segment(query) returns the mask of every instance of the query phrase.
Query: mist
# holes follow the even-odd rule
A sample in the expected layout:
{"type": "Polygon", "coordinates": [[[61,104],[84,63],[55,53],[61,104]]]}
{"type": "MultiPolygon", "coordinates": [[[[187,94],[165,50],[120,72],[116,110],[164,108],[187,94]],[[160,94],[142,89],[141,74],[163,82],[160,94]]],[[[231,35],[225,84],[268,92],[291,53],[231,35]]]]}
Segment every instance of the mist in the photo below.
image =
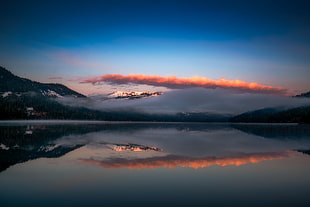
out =
{"type": "Polygon", "coordinates": [[[130,100],[126,99],[111,99],[104,95],[85,98],[76,98],[66,97],[57,99],[59,102],[66,105],[74,106],[105,111],[133,111],[152,114],[159,113],[164,113],[171,114],[181,112],[206,112],[224,114],[230,114],[234,115],[254,110],[266,108],[275,108],[280,107],[283,109],[296,107],[310,105],[310,98],[299,98],[276,95],[238,92],[238,91],[223,89],[215,89],[193,88],[191,89],[174,90],[166,92],[162,95],[155,97],[130,100]]]}

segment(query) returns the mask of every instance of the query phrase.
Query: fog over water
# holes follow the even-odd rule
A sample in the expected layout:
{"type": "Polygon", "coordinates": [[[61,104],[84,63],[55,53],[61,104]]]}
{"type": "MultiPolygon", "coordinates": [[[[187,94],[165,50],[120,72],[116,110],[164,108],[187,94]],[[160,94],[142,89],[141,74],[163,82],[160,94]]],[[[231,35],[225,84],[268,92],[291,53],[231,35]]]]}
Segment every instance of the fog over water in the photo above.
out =
{"type": "Polygon", "coordinates": [[[107,111],[119,111],[117,110],[144,112],[149,113],[166,113],[189,112],[208,112],[226,114],[238,114],[253,110],[272,107],[291,108],[301,106],[310,105],[310,99],[306,98],[298,98],[285,96],[260,94],[239,92],[235,90],[221,89],[213,89],[195,88],[193,89],[188,89],[167,91],[162,95],[155,97],[130,100],[126,99],[110,99],[104,96],[93,96],[85,99],[80,97],[80,99],[67,97],[58,99],[59,102],[68,105],[86,107],[92,109],[107,111]]]}

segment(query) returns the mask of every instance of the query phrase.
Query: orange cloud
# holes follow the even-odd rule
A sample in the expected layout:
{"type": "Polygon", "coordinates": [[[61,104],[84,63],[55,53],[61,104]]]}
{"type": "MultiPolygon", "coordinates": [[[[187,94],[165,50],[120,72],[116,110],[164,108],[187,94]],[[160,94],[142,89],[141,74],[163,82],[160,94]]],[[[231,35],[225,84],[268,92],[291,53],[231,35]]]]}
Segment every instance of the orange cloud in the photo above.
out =
{"type": "Polygon", "coordinates": [[[182,88],[191,88],[195,87],[212,88],[239,89],[237,90],[252,92],[256,92],[272,94],[286,94],[288,90],[284,88],[261,85],[257,83],[251,83],[243,81],[237,80],[228,80],[223,78],[218,80],[213,80],[203,77],[196,76],[188,78],[179,78],[175,76],[171,76],[165,77],[153,75],[152,76],[148,75],[134,74],[125,76],[118,74],[107,74],[102,76],[84,80],[79,83],[96,83],[105,82],[113,84],[126,84],[128,83],[143,84],[155,86],[162,86],[173,89],[182,88]]]}
{"type": "Polygon", "coordinates": [[[256,163],[267,160],[279,159],[284,158],[289,156],[289,152],[271,153],[260,153],[256,154],[244,155],[237,157],[225,157],[221,158],[211,157],[193,158],[183,157],[172,155],[161,157],[154,157],[150,158],[138,159],[131,160],[123,158],[112,159],[105,161],[96,160],[92,159],[81,159],[83,162],[100,166],[99,167],[116,169],[121,168],[135,169],[150,168],[159,168],[163,167],[167,168],[186,167],[195,168],[195,169],[207,167],[212,165],[225,166],[232,165],[239,166],[245,164],[252,163],[256,163]]]}

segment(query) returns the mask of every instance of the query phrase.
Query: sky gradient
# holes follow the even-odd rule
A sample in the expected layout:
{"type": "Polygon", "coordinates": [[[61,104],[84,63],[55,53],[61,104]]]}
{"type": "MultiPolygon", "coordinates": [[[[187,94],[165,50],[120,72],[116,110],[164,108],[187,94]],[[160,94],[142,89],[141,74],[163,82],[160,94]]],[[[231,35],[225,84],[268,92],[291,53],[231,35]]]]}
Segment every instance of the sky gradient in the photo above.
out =
{"type": "MultiPolygon", "coordinates": [[[[175,76],[179,78],[189,78],[195,76],[215,81],[221,79],[232,81],[237,80],[261,85],[286,89],[292,94],[309,91],[310,87],[310,7],[307,1],[169,1],[122,1],[118,0],[100,1],[11,1],[2,0],[0,18],[0,65],[18,75],[42,82],[59,82],[85,94],[105,93],[119,88],[114,85],[102,85],[82,84],[81,80],[96,78],[109,74],[119,74],[123,76],[140,74],[150,76],[154,75],[162,77],[175,76]]],[[[159,88],[131,85],[132,90],[157,90],[159,88]]],[[[128,89],[128,85],[119,87],[128,89]]]]}

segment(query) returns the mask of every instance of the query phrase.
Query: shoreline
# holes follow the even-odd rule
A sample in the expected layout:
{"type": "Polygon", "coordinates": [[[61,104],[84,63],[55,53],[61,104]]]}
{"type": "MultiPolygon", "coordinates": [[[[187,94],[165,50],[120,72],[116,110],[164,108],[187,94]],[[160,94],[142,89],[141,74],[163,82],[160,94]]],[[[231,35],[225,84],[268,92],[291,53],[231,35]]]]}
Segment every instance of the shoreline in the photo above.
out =
{"type": "Polygon", "coordinates": [[[48,119],[43,119],[41,120],[0,120],[0,125],[5,124],[57,124],[132,124],[136,123],[143,124],[143,123],[148,124],[178,124],[217,124],[244,125],[299,125],[303,123],[271,123],[265,122],[267,123],[262,123],[256,122],[258,123],[240,122],[170,122],[150,121],[113,121],[93,120],[74,120],[48,119]]]}

